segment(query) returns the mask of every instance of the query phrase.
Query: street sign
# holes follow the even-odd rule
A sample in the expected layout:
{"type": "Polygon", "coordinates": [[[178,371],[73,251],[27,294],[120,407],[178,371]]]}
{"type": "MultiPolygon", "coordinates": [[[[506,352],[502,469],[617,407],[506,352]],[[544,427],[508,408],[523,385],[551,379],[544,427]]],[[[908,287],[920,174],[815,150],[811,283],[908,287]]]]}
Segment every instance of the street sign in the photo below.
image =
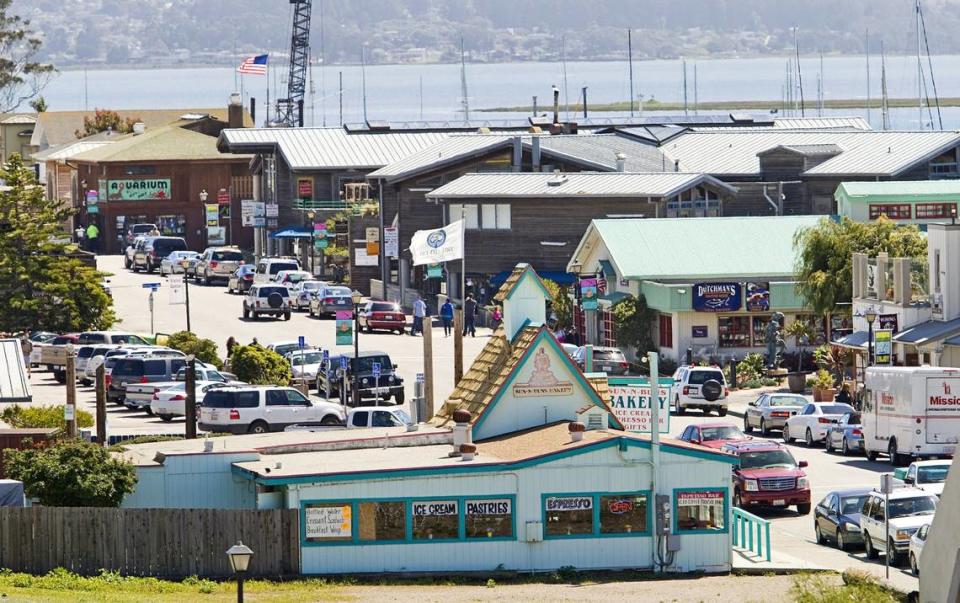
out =
{"type": "Polygon", "coordinates": [[[160,288],[160,283],[156,282],[158,283],[144,283],[142,284],[142,288],[154,290],[154,291],[160,288]]]}
{"type": "Polygon", "coordinates": [[[298,339],[298,347],[302,349],[306,346],[305,336],[299,336],[298,339]]]}
{"type": "Polygon", "coordinates": [[[183,274],[172,274],[168,276],[169,294],[170,296],[169,301],[170,305],[179,305],[186,304],[185,278],[183,274]]]}
{"type": "Polygon", "coordinates": [[[380,377],[381,375],[381,365],[382,364],[374,362],[376,363],[372,363],[372,373],[374,378],[376,379],[380,377]]]}
{"type": "Polygon", "coordinates": [[[346,369],[348,365],[348,361],[347,357],[341,355],[340,360],[340,366],[342,369],[346,369]]]}
{"type": "Polygon", "coordinates": [[[324,361],[328,361],[329,359],[329,351],[325,349],[325,350],[322,351],[322,360],[324,361]]]}
{"type": "Polygon", "coordinates": [[[225,205],[230,205],[230,195],[227,189],[222,188],[218,190],[217,199],[218,204],[225,205]]]}
{"type": "Polygon", "coordinates": [[[419,383],[424,383],[425,381],[425,377],[424,373],[417,373],[416,376],[416,382],[419,383]]]}

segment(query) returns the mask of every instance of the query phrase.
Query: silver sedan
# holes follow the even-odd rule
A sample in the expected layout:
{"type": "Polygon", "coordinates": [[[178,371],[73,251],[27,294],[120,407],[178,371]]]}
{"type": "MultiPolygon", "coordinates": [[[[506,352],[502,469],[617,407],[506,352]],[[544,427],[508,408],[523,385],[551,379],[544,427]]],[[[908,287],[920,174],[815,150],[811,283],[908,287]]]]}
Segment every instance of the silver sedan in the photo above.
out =
{"type": "Polygon", "coordinates": [[[767,393],[761,395],[749,405],[744,415],[744,432],[751,433],[755,427],[759,429],[762,435],[768,435],[770,429],[777,429],[781,430],[791,416],[798,414],[809,401],[801,395],[791,394],[767,393]]]}
{"type": "Polygon", "coordinates": [[[173,274],[182,274],[190,272],[189,267],[190,264],[195,265],[199,254],[193,251],[173,251],[167,256],[163,258],[160,264],[160,272],[161,276],[173,274]],[[184,268],[184,262],[187,262],[188,268],[184,268]]]}

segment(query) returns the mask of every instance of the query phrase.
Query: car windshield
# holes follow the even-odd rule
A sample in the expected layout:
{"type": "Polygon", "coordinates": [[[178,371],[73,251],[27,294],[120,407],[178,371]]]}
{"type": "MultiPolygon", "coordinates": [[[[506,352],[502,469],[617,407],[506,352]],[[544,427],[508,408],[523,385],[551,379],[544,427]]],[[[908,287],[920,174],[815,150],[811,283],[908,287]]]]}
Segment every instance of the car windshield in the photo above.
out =
{"type": "Polygon", "coordinates": [[[359,359],[359,370],[361,373],[366,372],[373,372],[373,363],[379,363],[380,365],[381,375],[393,370],[389,357],[385,356],[361,356],[359,359]]]}
{"type": "Polygon", "coordinates": [[[711,379],[720,383],[724,383],[724,380],[722,372],[718,370],[694,370],[690,372],[688,382],[692,385],[702,385],[711,379]]]}
{"type": "Polygon", "coordinates": [[[215,261],[240,261],[244,258],[242,252],[238,251],[217,251],[212,253],[211,259],[215,261]]]}
{"type": "Polygon", "coordinates": [[[319,289],[321,285],[320,281],[306,281],[301,283],[301,290],[310,291],[319,289]]]}
{"type": "Polygon", "coordinates": [[[626,360],[623,354],[620,350],[594,350],[594,360],[604,361],[604,360],[621,362],[626,360]]]}
{"type": "Polygon", "coordinates": [[[848,413],[847,418],[847,425],[861,425],[861,415],[858,413],[848,413]]]}
{"type": "Polygon", "coordinates": [[[843,415],[851,412],[853,408],[845,404],[832,404],[830,405],[820,405],[821,410],[822,414],[843,415]]]}
{"type": "Polygon", "coordinates": [[[920,467],[919,466],[917,482],[920,483],[941,483],[945,482],[949,468],[949,465],[944,465],[940,466],[920,467]]]}
{"type": "Polygon", "coordinates": [[[297,353],[292,353],[290,356],[291,364],[295,366],[307,364],[317,364],[321,362],[322,358],[322,353],[318,352],[307,352],[303,354],[297,353]]]}
{"type": "Polygon", "coordinates": [[[701,437],[702,441],[743,439],[744,436],[740,429],[734,426],[723,426],[717,427],[701,428],[701,437]]]}
{"type": "Polygon", "coordinates": [[[777,407],[782,407],[803,406],[808,402],[805,398],[797,396],[770,396],[770,406],[777,407]]]}
{"type": "Polygon", "coordinates": [[[934,514],[936,509],[936,499],[931,496],[920,496],[918,497],[891,500],[889,503],[889,517],[893,518],[934,514]]]}
{"type": "Polygon", "coordinates": [[[274,345],[274,351],[279,355],[283,356],[299,348],[299,343],[287,343],[285,344],[278,344],[274,345]]]}
{"type": "Polygon", "coordinates": [[[251,274],[255,272],[255,268],[251,265],[244,265],[239,267],[236,271],[238,275],[244,275],[251,274]]]}
{"type": "Polygon", "coordinates": [[[413,422],[410,416],[405,410],[401,409],[395,409],[393,412],[394,415],[402,421],[404,425],[408,425],[413,423],[413,422]]]}
{"type": "Polygon", "coordinates": [[[867,494],[862,495],[842,497],[840,503],[840,513],[846,515],[860,513],[864,503],[867,498],[867,494]]]}
{"type": "Polygon", "coordinates": [[[286,281],[295,283],[309,279],[312,276],[306,272],[291,272],[286,275],[286,281]]]}
{"type": "Polygon", "coordinates": [[[399,312],[399,308],[396,304],[384,302],[376,302],[371,305],[371,311],[382,312],[399,312]]]}
{"type": "Polygon", "coordinates": [[[90,358],[93,354],[94,348],[85,346],[78,349],[77,356],[79,358],[90,358]]]}
{"type": "Polygon", "coordinates": [[[796,462],[788,450],[782,449],[777,449],[773,450],[751,451],[740,452],[739,457],[740,469],[771,468],[777,467],[792,468],[796,467],[796,462]]]}
{"type": "Polygon", "coordinates": [[[275,275],[281,271],[290,270],[298,270],[299,266],[295,263],[291,262],[275,262],[270,264],[269,271],[269,275],[275,275]]]}
{"type": "Polygon", "coordinates": [[[325,290],[324,293],[325,296],[341,297],[350,297],[352,294],[351,290],[347,287],[333,287],[325,290]]]}

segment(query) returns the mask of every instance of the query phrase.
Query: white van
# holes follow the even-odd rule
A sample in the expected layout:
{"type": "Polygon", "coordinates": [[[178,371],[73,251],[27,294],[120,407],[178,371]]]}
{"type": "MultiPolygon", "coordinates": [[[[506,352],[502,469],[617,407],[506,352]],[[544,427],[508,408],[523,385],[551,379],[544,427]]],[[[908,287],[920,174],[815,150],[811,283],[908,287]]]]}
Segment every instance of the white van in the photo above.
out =
{"type": "Polygon", "coordinates": [[[299,261],[293,258],[282,258],[274,257],[272,258],[263,258],[258,262],[254,280],[254,284],[265,284],[274,282],[276,276],[280,271],[291,270],[300,270],[300,266],[299,261]]]}
{"type": "Polygon", "coordinates": [[[892,465],[905,465],[909,458],[952,456],[960,439],[960,368],[922,366],[918,367],[870,367],[866,369],[864,402],[861,415],[864,447],[869,460],[875,460],[878,453],[887,454],[892,465]]]}

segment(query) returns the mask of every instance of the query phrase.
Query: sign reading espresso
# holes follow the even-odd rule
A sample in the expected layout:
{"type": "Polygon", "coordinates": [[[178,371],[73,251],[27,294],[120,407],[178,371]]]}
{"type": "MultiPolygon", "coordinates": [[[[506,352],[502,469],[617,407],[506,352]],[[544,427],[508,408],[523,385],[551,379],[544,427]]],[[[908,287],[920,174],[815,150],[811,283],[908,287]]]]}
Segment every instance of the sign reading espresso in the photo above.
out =
{"type": "Polygon", "coordinates": [[[551,369],[551,360],[545,349],[541,347],[533,356],[532,362],[534,367],[526,381],[515,383],[512,388],[513,394],[516,398],[550,396],[570,396],[573,392],[573,383],[566,381],[560,381],[551,369]]]}

